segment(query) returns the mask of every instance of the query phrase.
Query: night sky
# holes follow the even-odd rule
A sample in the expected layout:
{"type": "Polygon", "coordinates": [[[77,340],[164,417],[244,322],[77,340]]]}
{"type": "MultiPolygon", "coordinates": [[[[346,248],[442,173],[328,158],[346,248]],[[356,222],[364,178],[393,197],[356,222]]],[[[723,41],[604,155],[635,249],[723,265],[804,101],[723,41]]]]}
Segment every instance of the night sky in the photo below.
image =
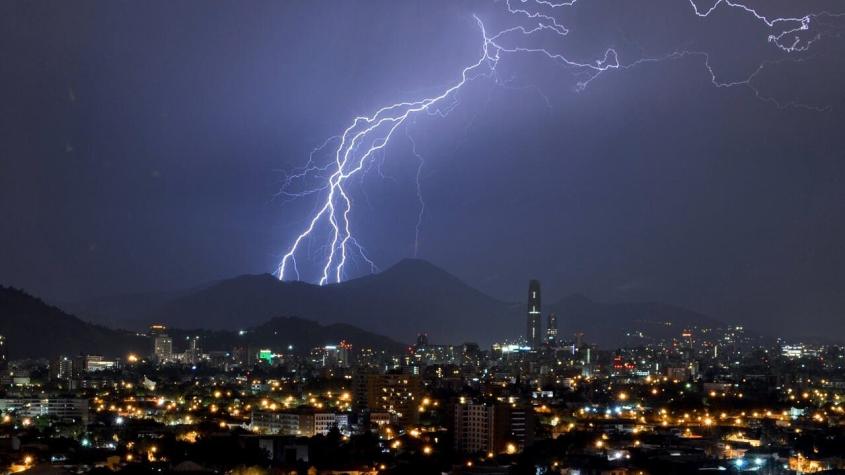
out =
{"type": "MultiPolygon", "coordinates": [[[[535,54],[503,57],[496,80],[480,78],[459,91],[456,108],[445,118],[422,115],[403,128],[353,189],[355,234],[382,269],[414,253],[414,231],[418,210],[411,139],[425,161],[421,184],[426,204],[418,254],[495,297],[523,300],[529,278],[542,279],[547,302],[577,291],[607,301],[656,300],[683,305],[721,319],[779,332],[833,336],[845,333],[845,56],[845,19],[827,18],[812,31],[823,35],[806,54],[785,55],[765,40],[770,30],[737,10],[722,9],[705,19],[695,17],[687,1],[586,1],[560,15],[572,33],[563,42],[548,37],[542,44],[584,61],[600,58],[607,47],[617,48],[622,63],[683,49],[709,52],[714,70],[726,81],[748,77],[762,61],[793,58],[767,67],[753,82],[763,97],[830,108],[818,111],[767,103],[747,87],[715,88],[701,58],[694,56],[607,73],[579,93],[572,71],[535,54]]],[[[292,201],[278,195],[286,172],[304,164],[310,151],[349,125],[351,119],[393,102],[424,97],[456,81],[462,68],[477,58],[482,40],[472,14],[499,28],[510,20],[501,1],[234,1],[110,2],[0,1],[0,281],[58,302],[126,292],[183,288],[244,273],[271,272],[316,205],[316,196],[292,201]]],[[[772,15],[802,14],[814,10],[845,11],[837,1],[749,1],[772,15]]],[[[352,266],[351,277],[368,271],[352,266]]]]}

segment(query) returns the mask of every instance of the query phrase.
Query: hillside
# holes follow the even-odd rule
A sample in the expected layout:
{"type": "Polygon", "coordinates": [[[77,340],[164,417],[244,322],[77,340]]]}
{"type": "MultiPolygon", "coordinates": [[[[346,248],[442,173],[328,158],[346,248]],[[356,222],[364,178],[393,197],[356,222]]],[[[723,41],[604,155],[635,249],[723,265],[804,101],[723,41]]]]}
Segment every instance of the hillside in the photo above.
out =
{"type": "Polygon", "coordinates": [[[115,330],[85,322],[18,289],[0,286],[0,334],[6,337],[10,359],[49,357],[61,355],[74,355],[82,353],[99,354],[107,356],[121,356],[133,351],[146,351],[149,343],[146,339],[138,337],[131,333],[115,330]]]}
{"type": "MultiPolygon", "coordinates": [[[[281,282],[269,274],[240,276],[191,290],[168,294],[173,298],[150,297],[142,305],[131,303],[140,299],[111,299],[108,306],[89,301],[83,308],[110,308],[114,315],[132,316],[123,324],[142,329],[152,322],[162,322],[174,327],[230,331],[255,327],[276,317],[296,317],[328,325],[340,322],[357,326],[364,330],[406,343],[413,342],[418,332],[427,332],[433,342],[458,344],[469,340],[487,345],[495,341],[512,340],[525,332],[525,306],[501,301],[486,295],[445,271],[423,260],[407,259],[382,272],[337,284],[321,286],[300,282],[281,282]]],[[[598,303],[577,294],[543,308],[543,314],[558,313],[562,337],[568,338],[576,331],[584,332],[589,340],[608,346],[618,345],[626,339],[626,333],[642,331],[655,336],[677,335],[684,326],[719,325],[707,316],[679,307],[658,303],[598,303]]]]}
{"type": "Polygon", "coordinates": [[[574,294],[544,308],[544,313],[556,313],[558,317],[558,325],[562,335],[569,338],[576,332],[583,332],[587,341],[593,342],[605,347],[637,344],[637,339],[642,339],[640,333],[646,338],[657,338],[676,337],[687,327],[718,327],[724,324],[697,312],[680,307],[657,302],[639,302],[605,303],[596,302],[580,294],[574,294]]]}

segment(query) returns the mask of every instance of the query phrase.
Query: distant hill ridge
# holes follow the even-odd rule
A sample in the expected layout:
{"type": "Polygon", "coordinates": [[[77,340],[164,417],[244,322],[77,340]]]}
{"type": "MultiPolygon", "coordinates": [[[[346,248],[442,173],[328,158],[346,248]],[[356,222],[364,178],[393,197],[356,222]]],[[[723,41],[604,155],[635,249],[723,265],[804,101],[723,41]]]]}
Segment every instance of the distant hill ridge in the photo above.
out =
{"type": "MultiPolygon", "coordinates": [[[[123,357],[130,353],[147,354],[151,351],[150,339],[129,331],[117,330],[86,322],[18,289],[0,286],[0,335],[6,337],[8,354],[11,359],[36,358],[53,358],[61,355],[96,354],[112,357],[123,357]]],[[[295,345],[296,352],[305,353],[313,347],[335,344],[344,339],[358,347],[366,347],[398,354],[407,348],[404,344],[344,323],[333,324],[324,326],[310,320],[286,317],[276,317],[248,331],[245,336],[233,331],[184,330],[170,329],[179,351],[180,336],[201,334],[201,347],[212,350],[229,350],[236,346],[265,347],[280,350],[289,345],[295,345]]]]}
{"type": "Polygon", "coordinates": [[[113,330],[106,327],[85,322],[18,289],[0,286],[0,333],[6,338],[8,351],[10,358],[49,358],[61,355],[75,355],[85,352],[93,352],[111,355],[125,354],[130,351],[137,351],[145,347],[145,342],[131,333],[113,330]]]}
{"type": "MultiPolygon", "coordinates": [[[[73,305],[75,313],[100,321],[121,321],[135,328],[141,328],[156,320],[178,328],[203,328],[215,330],[235,330],[258,326],[272,318],[283,316],[314,320],[325,325],[343,322],[398,341],[413,342],[418,332],[427,332],[432,342],[456,344],[471,340],[486,345],[494,341],[513,340],[525,332],[525,304],[504,302],[482,293],[441,268],[421,259],[405,259],[382,272],[335,284],[320,286],[302,282],[283,282],[268,274],[238,276],[188,291],[172,292],[165,295],[147,295],[141,304],[137,298],[99,300],[73,305]]],[[[684,326],[720,326],[719,322],[699,313],[676,306],[653,302],[607,304],[595,302],[578,293],[554,303],[543,306],[543,314],[557,313],[562,337],[566,338],[576,331],[586,333],[587,340],[611,347],[627,341],[628,333],[641,331],[660,337],[680,334],[684,326]]]]}

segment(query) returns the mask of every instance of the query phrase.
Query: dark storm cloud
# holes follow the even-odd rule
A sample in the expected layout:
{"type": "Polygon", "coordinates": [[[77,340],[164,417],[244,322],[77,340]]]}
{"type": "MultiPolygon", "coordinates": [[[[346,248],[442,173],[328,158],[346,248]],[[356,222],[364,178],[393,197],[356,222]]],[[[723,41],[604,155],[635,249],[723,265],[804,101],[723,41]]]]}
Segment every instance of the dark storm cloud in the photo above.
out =
{"type": "MultiPolygon", "coordinates": [[[[350,118],[397,100],[415,98],[451,83],[481,47],[473,12],[495,25],[503,20],[501,2],[343,2],[12,2],[0,7],[0,281],[60,300],[129,290],[181,287],[238,273],[271,271],[315,201],[284,202],[276,197],[284,171],[303,163],[311,149],[347,126],[350,118]]],[[[426,161],[422,184],[426,199],[420,254],[497,296],[521,299],[527,277],[541,277],[550,299],[575,290],[606,299],[656,299],[687,305],[723,318],[783,329],[801,320],[803,333],[843,332],[845,305],[845,186],[842,40],[825,36],[803,62],[773,65],[756,82],[764,95],[834,107],[828,113],[775,107],[745,88],[720,89],[713,86],[700,58],[689,57],[602,76],[583,92],[575,93],[572,73],[540,57],[506,58],[499,71],[508,88],[481,79],[461,92],[457,109],[446,119],[421,116],[408,127],[426,161]]],[[[782,57],[766,40],[767,29],[730,9],[699,21],[681,1],[639,2],[587,2],[565,15],[573,34],[564,43],[546,42],[582,60],[600,57],[608,46],[618,48],[623,62],[682,49],[712,52],[713,66],[727,79],[747,77],[762,60],[782,57]]],[[[403,132],[380,161],[385,179],[371,172],[357,191],[356,231],[376,261],[385,266],[412,253],[416,206],[413,184],[416,163],[403,132]]],[[[837,9],[837,2],[783,2],[757,2],[774,14],[796,14],[808,9],[837,9]]]]}

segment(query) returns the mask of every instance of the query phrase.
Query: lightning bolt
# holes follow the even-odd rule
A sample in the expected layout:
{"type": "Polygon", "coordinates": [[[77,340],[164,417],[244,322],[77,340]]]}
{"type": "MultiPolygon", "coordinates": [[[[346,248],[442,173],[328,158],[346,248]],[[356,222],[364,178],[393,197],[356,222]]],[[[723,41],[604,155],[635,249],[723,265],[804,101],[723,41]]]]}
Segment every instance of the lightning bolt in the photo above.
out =
{"type": "Polygon", "coordinates": [[[416,186],[416,192],[419,205],[419,210],[415,229],[414,252],[414,256],[417,257],[419,250],[419,244],[420,234],[425,208],[425,203],[422,192],[421,185],[421,176],[423,167],[425,162],[421,155],[416,151],[416,142],[410,134],[408,128],[405,128],[406,135],[410,142],[412,154],[418,159],[418,165],[415,178],[416,186]]]}
{"type": "MultiPolygon", "coordinates": [[[[457,93],[476,78],[491,78],[499,84],[496,68],[504,55],[538,55],[560,64],[574,73],[578,79],[575,85],[576,92],[583,90],[604,73],[629,69],[645,64],[694,57],[700,58],[712,84],[718,88],[747,87],[758,98],[780,107],[802,107],[820,111],[827,108],[792,102],[784,103],[763,94],[752,83],[766,67],[788,61],[801,62],[803,57],[764,61],[749,75],[740,79],[722,80],[711,65],[710,54],[703,51],[674,51],[658,57],[645,57],[626,63],[620,62],[620,56],[614,48],[607,48],[601,57],[588,61],[578,60],[542,47],[528,46],[523,42],[544,32],[566,38],[570,30],[551,13],[560,9],[575,6],[578,0],[559,1],[543,0],[504,0],[505,10],[518,24],[490,33],[478,15],[474,18],[480,32],[480,54],[460,71],[457,80],[435,95],[411,101],[400,102],[382,107],[371,114],[355,117],[343,133],[330,138],[312,151],[306,164],[285,178],[280,194],[293,199],[318,193],[324,194],[304,230],[297,235],[279,262],[275,273],[281,281],[293,274],[297,280],[301,278],[296,260],[306,242],[317,238],[324,227],[328,231],[318,284],[343,281],[347,264],[353,257],[362,259],[374,271],[376,266],[353,235],[352,217],[353,203],[348,190],[349,180],[364,170],[377,153],[382,153],[398,129],[404,126],[407,138],[411,141],[412,153],[419,161],[416,178],[418,200],[420,204],[413,252],[418,253],[420,231],[425,207],[420,184],[423,161],[407,128],[409,119],[424,114],[444,117],[458,105],[457,93]],[[298,192],[287,191],[294,183],[315,178],[322,183],[317,186],[298,192]],[[332,143],[333,160],[318,166],[314,156],[327,149],[332,143]]],[[[809,34],[811,24],[821,18],[844,17],[845,13],[816,12],[797,17],[770,17],[745,4],[729,0],[717,0],[708,8],[702,8],[696,0],[687,0],[695,16],[705,19],[720,9],[737,10],[770,29],[766,40],[782,53],[789,55],[805,52],[822,37],[822,33],[809,34]]]]}
{"type": "Polygon", "coordinates": [[[831,13],[826,11],[812,13],[799,17],[769,17],[762,14],[745,4],[726,0],[718,0],[708,9],[704,10],[700,8],[694,0],[688,0],[695,14],[700,17],[708,17],[721,6],[740,10],[750,15],[770,28],[776,28],[783,24],[783,29],[778,33],[773,33],[768,36],[768,41],[783,51],[789,53],[806,51],[815,42],[821,38],[821,34],[816,34],[802,43],[801,34],[809,30],[812,21],[825,17],[842,17],[844,13],[831,13]]]}

